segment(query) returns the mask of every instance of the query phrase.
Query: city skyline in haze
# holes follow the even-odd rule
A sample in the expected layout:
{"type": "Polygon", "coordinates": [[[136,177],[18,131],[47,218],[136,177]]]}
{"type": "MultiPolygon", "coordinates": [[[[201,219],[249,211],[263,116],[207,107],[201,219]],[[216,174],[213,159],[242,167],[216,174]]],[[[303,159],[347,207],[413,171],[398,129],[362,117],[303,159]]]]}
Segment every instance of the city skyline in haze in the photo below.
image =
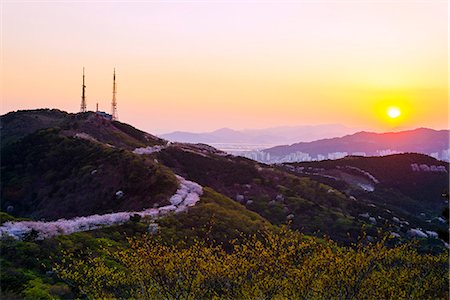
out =
{"type": "Polygon", "coordinates": [[[82,68],[85,67],[87,109],[94,111],[97,101],[103,111],[110,112],[112,96],[112,69],[117,68],[117,106],[120,120],[152,133],[159,134],[178,130],[197,132],[205,132],[225,127],[236,129],[325,124],[334,123],[378,132],[420,127],[448,129],[448,9],[446,1],[424,2],[359,2],[347,1],[263,3],[225,2],[44,2],[2,1],[2,114],[18,109],[56,108],[72,112],[79,112],[81,99],[82,68]],[[400,115],[394,118],[388,116],[389,107],[398,107],[400,115]]]}

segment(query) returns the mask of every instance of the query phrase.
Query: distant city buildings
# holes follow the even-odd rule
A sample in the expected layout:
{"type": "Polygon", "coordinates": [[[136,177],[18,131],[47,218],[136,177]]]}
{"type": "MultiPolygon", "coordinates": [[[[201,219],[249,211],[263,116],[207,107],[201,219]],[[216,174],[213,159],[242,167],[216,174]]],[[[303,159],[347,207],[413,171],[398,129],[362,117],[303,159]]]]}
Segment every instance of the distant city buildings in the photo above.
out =
{"type": "Polygon", "coordinates": [[[386,149],[384,150],[378,150],[376,151],[378,155],[376,156],[384,156],[396,154],[402,153],[396,150],[386,149]]]}
{"type": "Polygon", "coordinates": [[[437,159],[439,159],[439,153],[437,152],[433,152],[435,153],[430,153],[429,155],[434,158],[437,159]]]}
{"type": "Polygon", "coordinates": [[[333,160],[342,158],[348,156],[348,153],[346,152],[332,152],[334,153],[329,153],[328,155],[328,159],[333,160]]]}
{"type": "Polygon", "coordinates": [[[440,166],[423,164],[412,163],[411,166],[412,171],[419,172],[440,172],[447,173],[445,166],[440,166]]]}
{"type": "Polygon", "coordinates": [[[450,149],[446,149],[448,150],[444,150],[440,153],[442,153],[440,157],[438,158],[444,161],[450,161],[450,149]]]}
{"type": "Polygon", "coordinates": [[[353,151],[352,156],[361,156],[365,157],[366,155],[366,153],[364,152],[354,152],[353,151]]]}
{"type": "MultiPolygon", "coordinates": [[[[348,152],[335,152],[313,155],[309,153],[299,151],[280,156],[275,156],[263,150],[253,150],[251,151],[230,151],[229,153],[237,156],[241,156],[264,163],[280,163],[297,162],[320,161],[328,159],[333,160],[343,158],[350,155],[348,152]]],[[[400,151],[389,149],[376,150],[376,155],[369,155],[365,152],[352,152],[351,155],[356,156],[383,156],[402,153],[400,151]]],[[[428,155],[442,161],[450,161],[450,149],[439,152],[428,153],[428,155]]],[[[441,167],[435,170],[430,168],[430,172],[438,172],[442,171],[441,167]]],[[[418,167],[420,171],[426,171],[426,168],[418,167]]]]}

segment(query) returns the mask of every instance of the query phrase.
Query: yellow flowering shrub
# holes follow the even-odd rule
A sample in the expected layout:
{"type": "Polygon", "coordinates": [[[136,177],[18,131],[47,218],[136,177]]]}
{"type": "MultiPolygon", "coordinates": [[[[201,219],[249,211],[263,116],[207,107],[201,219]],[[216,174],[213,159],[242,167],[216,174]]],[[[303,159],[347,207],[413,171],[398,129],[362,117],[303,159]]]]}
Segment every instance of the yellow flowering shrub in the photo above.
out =
{"type": "Polygon", "coordinates": [[[374,244],[362,244],[344,248],[331,241],[307,237],[285,228],[276,232],[272,231],[259,233],[248,238],[236,239],[230,242],[233,246],[232,251],[226,251],[220,246],[198,240],[188,244],[180,243],[172,245],[163,244],[156,236],[128,239],[129,247],[125,249],[104,248],[101,254],[76,255],[65,252],[65,259],[54,268],[62,279],[75,285],[81,293],[91,298],[183,299],[448,299],[448,253],[438,255],[420,254],[410,245],[387,247],[384,240],[374,244]]]}

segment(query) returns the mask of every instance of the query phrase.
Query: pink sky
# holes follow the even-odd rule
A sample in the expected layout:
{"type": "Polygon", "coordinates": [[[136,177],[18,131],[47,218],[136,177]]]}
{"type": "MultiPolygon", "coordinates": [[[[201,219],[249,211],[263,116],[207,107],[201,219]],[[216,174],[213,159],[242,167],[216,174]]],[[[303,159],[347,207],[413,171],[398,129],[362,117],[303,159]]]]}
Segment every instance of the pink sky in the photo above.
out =
{"type": "Polygon", "coordinates": [[[112,69],[116,67],[118,83],[118,107],[120,120],[150,132],[159,133],[176,130],[207,131],[222,127],[253,128],[289,125],[336,123],[373,130],[419,127],[448,128],[448,9],[446,1],[369,1],[336,1],[262,2],[258,3],[201,1],[195,2],[40,2],[2,1],[2,99],[0,109],[1,114],[14,110],[46,107],[78,112],[80,107],[82,67],[86,67],[87,109],[94,110],[97,101],[101,109],[109,111],[112,94],[112,69]],[[393,105],[402,109],[402,117],[394,122],[385,118],[385,109],[393,105]]]}

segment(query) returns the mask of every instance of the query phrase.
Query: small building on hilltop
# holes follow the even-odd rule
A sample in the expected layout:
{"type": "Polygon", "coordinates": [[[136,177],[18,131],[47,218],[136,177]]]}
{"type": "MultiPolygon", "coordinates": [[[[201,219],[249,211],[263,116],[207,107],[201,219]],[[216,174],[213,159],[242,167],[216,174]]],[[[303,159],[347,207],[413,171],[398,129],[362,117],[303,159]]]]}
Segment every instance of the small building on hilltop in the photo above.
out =
{"type": "Polygon", "coordinates": [[[96,115],[99,117],[109,120],[112,120],[112,115],[102,111],[96,111],[96,115]]]}

